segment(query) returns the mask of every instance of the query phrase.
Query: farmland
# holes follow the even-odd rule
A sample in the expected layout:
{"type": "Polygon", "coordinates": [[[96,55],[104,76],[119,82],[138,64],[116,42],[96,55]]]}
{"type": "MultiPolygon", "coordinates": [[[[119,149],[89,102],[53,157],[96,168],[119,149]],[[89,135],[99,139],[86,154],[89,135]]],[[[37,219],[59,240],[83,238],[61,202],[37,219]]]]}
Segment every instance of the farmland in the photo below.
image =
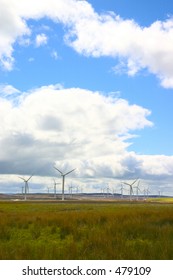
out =
{"type": "Polygon", "coordinates": [[[131,260],[136,259],[140,260],[145,259],[154,259],[158,260],[173,259],[173,203],[167,203],[140,202],[92,201],[85,202],[77,201],[63,201],[56,202],[44,201],[0,201],[0,260],[22,260],[26,259],[37,260],[53,260],[57,259],[72,260],[99,260],[122,259],[131,260]]]}

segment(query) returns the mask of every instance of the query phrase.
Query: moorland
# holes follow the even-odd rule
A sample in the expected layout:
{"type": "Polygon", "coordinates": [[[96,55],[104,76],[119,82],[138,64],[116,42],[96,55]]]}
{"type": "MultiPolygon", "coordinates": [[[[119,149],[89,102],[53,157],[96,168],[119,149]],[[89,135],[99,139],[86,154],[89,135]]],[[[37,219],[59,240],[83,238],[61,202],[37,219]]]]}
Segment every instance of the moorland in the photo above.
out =
{"type": "Polygon", "coordinates": [[[173,259],[173,203],[159,200],[146,202],[124,201],[119,202],[113,201],[30,201],[0,201],[0,259],[5,260],[103,260],[164,260],[173,259]]]}

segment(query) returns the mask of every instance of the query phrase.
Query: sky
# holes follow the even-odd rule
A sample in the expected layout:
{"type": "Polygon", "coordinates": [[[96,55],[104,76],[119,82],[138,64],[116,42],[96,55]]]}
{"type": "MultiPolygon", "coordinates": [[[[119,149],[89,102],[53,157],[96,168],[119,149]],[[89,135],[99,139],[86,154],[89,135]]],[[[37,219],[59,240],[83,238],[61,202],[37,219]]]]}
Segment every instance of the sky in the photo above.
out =
{"type": "Polygon", "coordinates": [[[158,194],[173,195],[173,135],[172,126],[173,112],[172,108],[173,100],[173,3],[169,0],[154,0],[148,1],[128,0],[109,0],[105,1],[95,0],[86,1],[82,0],[0,0],[0,162],[0,192],[20,192],[23,184],[19,176],[26,178],[34,174],[29,183],[32,192],[47,191],[48,187],[53,193],[53,177],[59,184],[59,191],[61,191],[61,176],[53,167],[55,166],[64,173],[75,168],[66,178],[65,192],[68,192],[68,186],[72,184],[88,192],[98,192],[109,187],[112,192],[120,192],[121,182],[133,182],[137,177],[140,181],[141,192],[148,187],[151,194],[158,194]]]}

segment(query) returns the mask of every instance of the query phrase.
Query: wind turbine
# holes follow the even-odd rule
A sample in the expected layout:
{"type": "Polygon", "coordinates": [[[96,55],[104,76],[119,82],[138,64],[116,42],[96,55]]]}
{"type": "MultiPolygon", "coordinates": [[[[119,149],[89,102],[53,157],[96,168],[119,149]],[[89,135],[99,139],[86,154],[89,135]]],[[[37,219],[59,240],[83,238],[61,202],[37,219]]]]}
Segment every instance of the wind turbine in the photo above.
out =
{"type": "Polygon", "coordinates": [[[109,197],[110,192],[111,194],[111,188],[110,190],[109,184],[107,184],[107,188],[106,189],[107,193],[107,197],[109,197]]]}
{"type": "Polygon", "coordinates": [[[129,186],[130,188],[130,201],[133,194],[133,187],[132,187],[138,179],[136,179],[136,180],[131,183],[131,184],[126,182],[122,182],[125,184],[129,186]]]}
{"type": "Polygon", "coordinates": [[[121,189],[120,187],[121,193],[121,197],[123,200],[123,195],[124,187],[121,183],[121,189]]]}
{"type": "Polygon", "coordinates": [[[73,186],[71,186],[73,185],[69,186],[69,194],[71,198],[72,196],[72,190],[73,186]]]}
{"type": "Polygon", "coordinates": [[[139,188],[139,185],[140,181],[138,181],[138,185],[135,187],[133,188],[136,188],[136,195],[138,201],[139,193],[140,192],[141,192],[139,188]]]}
{"type": "Polygon", "coordinates": [[[24,186],[22,186],[22,196],[23,194],[24,186]]]}
{"type": "Polygon", "coordinates": [[[148,196],[150,192],[149,187],[145,187],[143,191],[144,191],[144,197],[145,199],[149,197],[148,196]]]}
{"type": "Polygon", "coordinates": [[[76,186],[76,191],[77,195],[79,191],[79,186],[77,184],[76,186]]]}
{"type": "Polygon", "coordinates": [[[75,170],[76,169],[73,169],[65,173],[64,173],[60,170],[54,166],[55,169],[61,174],[62,178],[62,200],[64,200],[64,190],[65,180],[65,176],[69,174],[75,170]]]}
{"type": "Polygon", "coordinates": [[[101,195],[105,196],[104,195],[104,188],[101,187],[100,191],[101,195]]]}
{"type": "Polygon", "coordinates": [[[162,192],[160,187],[158,192],[159,196],[160,198],[162,196],[162,192]]]}
{"type": "Polygon", "coordinates": [[[26,179],[22,177],[19,176],[19,178],[25,182],[25,188],[24,186],[25,190],[25,194],[24,198],[26,201],[26,195],[29,189],[28,184],[28,183],[32,176],[33,178],[33,175],[32,175],[27,179],[26,179]]]}
{"type": "Polygon", "coordinates": [[[69,194],[72,198],[73,192],[73,190],[75,186],[72,184],[72,181],[69,187],[69,194]]]}
{"type": "Polygon", "coordinates": [[[146,190],[146,194],[148,199],[149,193],[151,193],[149,189],[149,186],[146,190]]]}
{"type": "Polygon", "coordinates": [[[54,185],[54,196],[56,200],[56,189],[57,191],[56,186],[59,184],[61,183],[57,183],[53,177],[54,185]]]}

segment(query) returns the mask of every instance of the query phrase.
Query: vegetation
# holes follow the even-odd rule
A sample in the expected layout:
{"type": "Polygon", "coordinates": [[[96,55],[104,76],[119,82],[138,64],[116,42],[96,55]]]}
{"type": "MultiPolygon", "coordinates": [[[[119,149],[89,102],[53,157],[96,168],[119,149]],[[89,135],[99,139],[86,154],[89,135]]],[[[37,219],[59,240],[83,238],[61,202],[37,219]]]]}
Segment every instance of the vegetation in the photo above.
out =
{"type": "Polygon", "coordinates": [[[173,259],[173,204],[133,203],[96,203],[62,202],[56,203],[30,202],[0,202],[0,259],[7,260],[11,259],[16,260],[29,259],[34,260],[75,259],[73,260],[94,259],[100,260],[119,259],[136,259],[140,260],[145,259],[173,259]]]}
{"type": "Polygon", "coordinates": [[[152,202],[157,203],[155,202],[162,203],[173,203],[173,197],[159,197],[151,198],[151,197],[147,199],[149,202],[152,202]]]}

